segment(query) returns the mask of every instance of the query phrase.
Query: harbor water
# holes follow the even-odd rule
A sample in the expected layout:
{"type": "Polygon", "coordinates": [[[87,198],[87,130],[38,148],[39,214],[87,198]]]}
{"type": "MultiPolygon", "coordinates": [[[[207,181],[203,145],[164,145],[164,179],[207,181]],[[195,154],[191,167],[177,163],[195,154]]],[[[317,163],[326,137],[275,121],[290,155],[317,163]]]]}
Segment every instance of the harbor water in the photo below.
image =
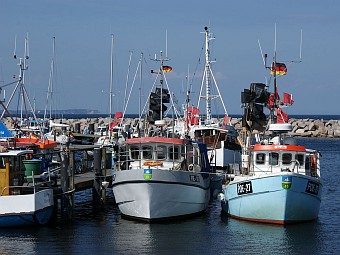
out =
{"type": "Polygon", "coordinates": [[[91,189],[76,194],[75,201],[75,217],[73,222],[35,228],[12,228],[0,230],[0,254],[142,254],[340,254],[340,244],[338,240],[340,236],[340,191],[339,187],[340,179],[340,139],[300,138],[298,142],[310,148],[319,150],[322,155],[321,159],[323,186],[322,201],[318,220],[311,222],[285,226],[281,226],[253,223],[232,219],[221,213],[220,201],[215,200],[210,203],[208,211],[203,215],[184,220],[150,224],[127,220],[121,217],[118,209],[113,200],[112,191],[107,191],[107,204],[105,208],[99,211],[93,209],[91,189]]]}

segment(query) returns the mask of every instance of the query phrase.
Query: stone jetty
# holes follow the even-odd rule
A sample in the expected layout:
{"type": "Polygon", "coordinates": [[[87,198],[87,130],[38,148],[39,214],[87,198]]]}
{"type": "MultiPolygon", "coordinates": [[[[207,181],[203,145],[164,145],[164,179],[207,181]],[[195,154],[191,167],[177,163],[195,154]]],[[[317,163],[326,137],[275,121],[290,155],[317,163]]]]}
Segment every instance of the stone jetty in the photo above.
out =
{"type": "MultiPolygon", "coordinates": [[[[292,124],[293,130],[287,135],[298,137],[312,137],[335,138],[340,138],[340,120],[334,120],[312,119],[297,119],[291,118],[288,122],[292,124]]],[[[54,119],[53,122],[57,123],[61,123],[70,125],[70,131],[77,132],[76,127],[78,127],[81,133],[85,128],[91,126],[95,129],[99,126],[104,125],[109,123],[109,118],[83,118],[81,119],[54,119]]],[[[241,118],[231,118],[231,123],[239,132],[242,128],[242,123],[241,118]]],[[[134,119],[128,118],[123,120],[123,123],[128,125],[132,128],[137,126],[139,119],[134,119]]],[[[9,128],[13,128],[10,118],[4,118],[3,121],[5,125],[9,128]]],[[[173,125],[170,118],[166,118],[169,126],[173,125]]],[[[144,121],[143,119],[140,121],[144,121]]]]}

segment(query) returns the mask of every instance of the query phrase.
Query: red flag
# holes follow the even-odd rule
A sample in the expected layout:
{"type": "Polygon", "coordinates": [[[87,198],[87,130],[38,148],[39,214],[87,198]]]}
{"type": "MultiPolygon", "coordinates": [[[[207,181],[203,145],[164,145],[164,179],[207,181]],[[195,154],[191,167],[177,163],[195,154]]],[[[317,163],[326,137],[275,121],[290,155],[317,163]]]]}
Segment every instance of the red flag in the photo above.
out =
{"type": "Polygon", "coordinates": [[[278,108],[277,111],[277,123],[287,123],[289,121],[289,117],[288,114],[284,113],[281,108],[278,108]]]}
{"type": "Polygon", "coordinates": [[[189,121],[188,122],[192,125],[198,125],[198,119],[197,118],[193,116],[190,116],[188,117],[189,121]]]}
{"type": "Polygon", "coordinates": [[[115,119],[120,118],[122,118],[123,115],[122,112],[116,112],[115,116],[114,117],[115,119]]]}
{"type": "Polygon", "coordinates": [[[283,101],[284,104],[287,104],[292,105],[294,103],[292,94],[289,94],[284,92],[283,101]]]}
{"type": "MultiPolygon", "coordinates": [[[[268,103],[266,103],[270,106],[274,106],[275,102],[275,100],[274,93],[273,93],[269,96],[268,103]]],[[[280,100],[280,97],[277,91],[276,92],[276,99],[277,101],[280,100]]]]}
{"type": "Polygon", "coordinates": [[[115,122],[111,122],[109,129],[110,131],[114,130],[112,129],[118,124],[115,122]]]}
{"type": "Polygon", "coordinates": [[[200,110],[196,107],[192,106],[189,106],[187,110],[188,112],[189,113],[193,115],[199,115],[200,114],[200,110]]]}

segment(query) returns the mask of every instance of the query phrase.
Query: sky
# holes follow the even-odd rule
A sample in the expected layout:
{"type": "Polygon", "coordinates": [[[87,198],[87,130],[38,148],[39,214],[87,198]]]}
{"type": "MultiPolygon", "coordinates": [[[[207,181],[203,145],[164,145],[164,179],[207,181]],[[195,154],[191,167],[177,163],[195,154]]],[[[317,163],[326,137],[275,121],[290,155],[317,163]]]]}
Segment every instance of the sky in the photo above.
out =
{"type": "MultiPolygon", "coordinates": [[[[340,1],[336,0],[314,1],[304,0],[269,1],[265,0],[229,0],[197,1],[110,0],[0,0],[0,87],[13,82],[13,84],[3,87],[0,97],[8,101],[14,90],[19,72],[19,58],[24,57],[25,38],[28,34],[29,56],[24,84],[32,105],[41,111],[45,109],[53,54],[53,36],[55,43],[53,90],[51,101],[55,110],[76,109],[97,110],[101,113],[109,113],[111,66],[111,35],[114,34],[113,55],[113,112],[124,111],[124,102],[129,98],[125,113],[138,113],[140,97],[143,105],[156,77],[151,71],[159,68],[159,62],[152,60],[156,54],[159,58],[160,51],[167,54],[169,60],[165,63],[173,68],[172,72],[166,74],[166,80],[170,90],[174,94],[180,106],[185,102],[187,76],[192,87],[191,100],[195,105],[199,95],[204,65],[204,57],[202,50],[204,43],[204,27],[209,27],[209,31],[214,34],[215,39],[211,41],[211,58],[216,60],[212,65],[212,70],[229,114],[242,114],[240,103],[240,93],[254,82],[265,83],[271,81],[268,70],[264,68],[259,42],[263,53],[268,53],[268,64],[272,61],[275,45],[275,25],[277,62],[287,61],[287,75],[278,78],[278,88],[280,95],[284,92],[293,94],[294,105],[284,110],[289,114],[339,114],[340,79],[338,73],[340,34],[340,1]],[[299,64],[290,62],[300,59],[300,37],[302,29],[302,60],[299,64]],[[142,75],[137,67],[143,52],[142,75]],[[16,38],[16,54],[18,58],[13,59],[16,38]]],[[[12,98],[9,109],[18,109],[20,102],[12,98]]],[[[224,112],[217,103],[217,108],[212,111],[224,112]]],[[[274,89],[270,83],[269,90],[274,89]]]]}

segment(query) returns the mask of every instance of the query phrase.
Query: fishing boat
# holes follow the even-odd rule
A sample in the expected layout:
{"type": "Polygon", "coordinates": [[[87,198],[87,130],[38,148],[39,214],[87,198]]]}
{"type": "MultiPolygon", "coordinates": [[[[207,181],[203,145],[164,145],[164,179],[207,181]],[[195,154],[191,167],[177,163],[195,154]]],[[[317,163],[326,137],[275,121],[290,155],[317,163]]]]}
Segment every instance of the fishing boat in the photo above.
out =
{"type": "Polygon", "coordinates": [[[54,203],[53,196],[53,190],[49,184],[49,182],[36,182],[40,178],[37,174],[40,169],[40,161],[34,160],[25,160],[33,154],[33,150],[9,150],[1,146],[0,151],[0,227],[18,227],[30,225],[42,225],[48,223],[52,217],[53,213],[53,207],[54,203]]]}
{"type": "Polygon", "coordinates": [[[198,102],[196,106],[190,104],[190,94],[191,88],[187,88],[187,103],[184,110],[185,114],[185,125],[182,124],[185,128],[181,130],[185,137],[189,137],[196,141],[205,143],[208,148],[209,161],[213,170],[214,174],[211,175],[212,179],[212,194],[215,196],[222,191],[222,183],[224,174],[227,174],[239,170],[241,165],[241,146],[238,140],[238,134],[234,126],[231,124],[229,115],[212,70],[211,62],[213,62],[210,57],[211,52],[210,47],[210,43],[214,38],[208,27],[204,27],[205,41],[205,64],[198,102]],[[212,102],[218,100],[224,109],[224,117],[221,119],[213,118],[212,113],[212,102]],[[200,107],[201,99],[206,102],[205,109],[205,113],[201,114],[200,107]],[[212,93],[213,91],[218,91],[214,96],[212,93]]]}
{"type": "Polygon", "coordinates": [[[65,144],[70,141],[70,137],[69,137],[67,129],[69,129],[70,125],[61,123],[56,123],[51,120],[49,120],[49,131],[44,134],[43,137],[46,140],[53,141],[59,144],[65,144]]]}
{"type": "Polygon", "coordinates": [[[278,75],[285,75],[287,71],[286,64],[276,62],[276,51],[274,55],[273,64],[269,67],[274,78],[274,91],[271,95],[267,90],[267,85],[260,83],[252,83],[250,89],[246,89],[241,93],[242,103],[244,107],[243,126],[245,131],[242,161],[242,171],[233,173],[229,177],[222,195],[222,210],[233,218],[258,222],[280,224],[282,225],[315,220],[318,216],[321,201],[322,185],[320,174],[320,153],[316,150],[310,149],[298,144],[296,140],[288,135],[293,129],[287,114],[282,111],[283,107],[293,105],[292,94],[284,93],[283,100],[280,100],[276,82],[278,75]],[[263,107],[268,107],[270,113],[268,121],[263,111],[263,107]],[[255,135],[256,143],[251,142],[255,135]]]}
{"type": "Polygon", "coordinates": [[[187,139],[160,137],[142,137],[140,138],[132,138],[126,140],[126,148],[121,154],[125,154],[126,160],[119,160],[119,168],[114,172],[112,185],[114,196],[120,210],[123,215],[147,221],[162,220],[175,217],[194,215],[206,211],[210,197],[210,180],[209,175],[210,169],[205,145],[201,143],[194,143],[187,139]]]}
{"type": "MultiPolygon", "coordinates": [[[[121,145],[115,159],[115,169],[113,177],[112,186],[115,199],[123,216],[150,222],[180,217],[187,217],[204,212],[207,208],[210,197],[210,166],[205,144],[174,136],[174,132],[168,135],[165,127],[168,123],[162,117],[167,107],[163,103],[169,103],[170,94],[168,89],[163,89],[163,78],[161,78],[160,86],[155,88],[155,92],[150,93],[148,111],[145,119],[154,126],[149,126],[142,137],[130,138],[125,141],[125,146],[121,145]]],[[[163,61],[161,56],[160,60],[161,65],[157,75],[164,76],[163,61]]]]}

